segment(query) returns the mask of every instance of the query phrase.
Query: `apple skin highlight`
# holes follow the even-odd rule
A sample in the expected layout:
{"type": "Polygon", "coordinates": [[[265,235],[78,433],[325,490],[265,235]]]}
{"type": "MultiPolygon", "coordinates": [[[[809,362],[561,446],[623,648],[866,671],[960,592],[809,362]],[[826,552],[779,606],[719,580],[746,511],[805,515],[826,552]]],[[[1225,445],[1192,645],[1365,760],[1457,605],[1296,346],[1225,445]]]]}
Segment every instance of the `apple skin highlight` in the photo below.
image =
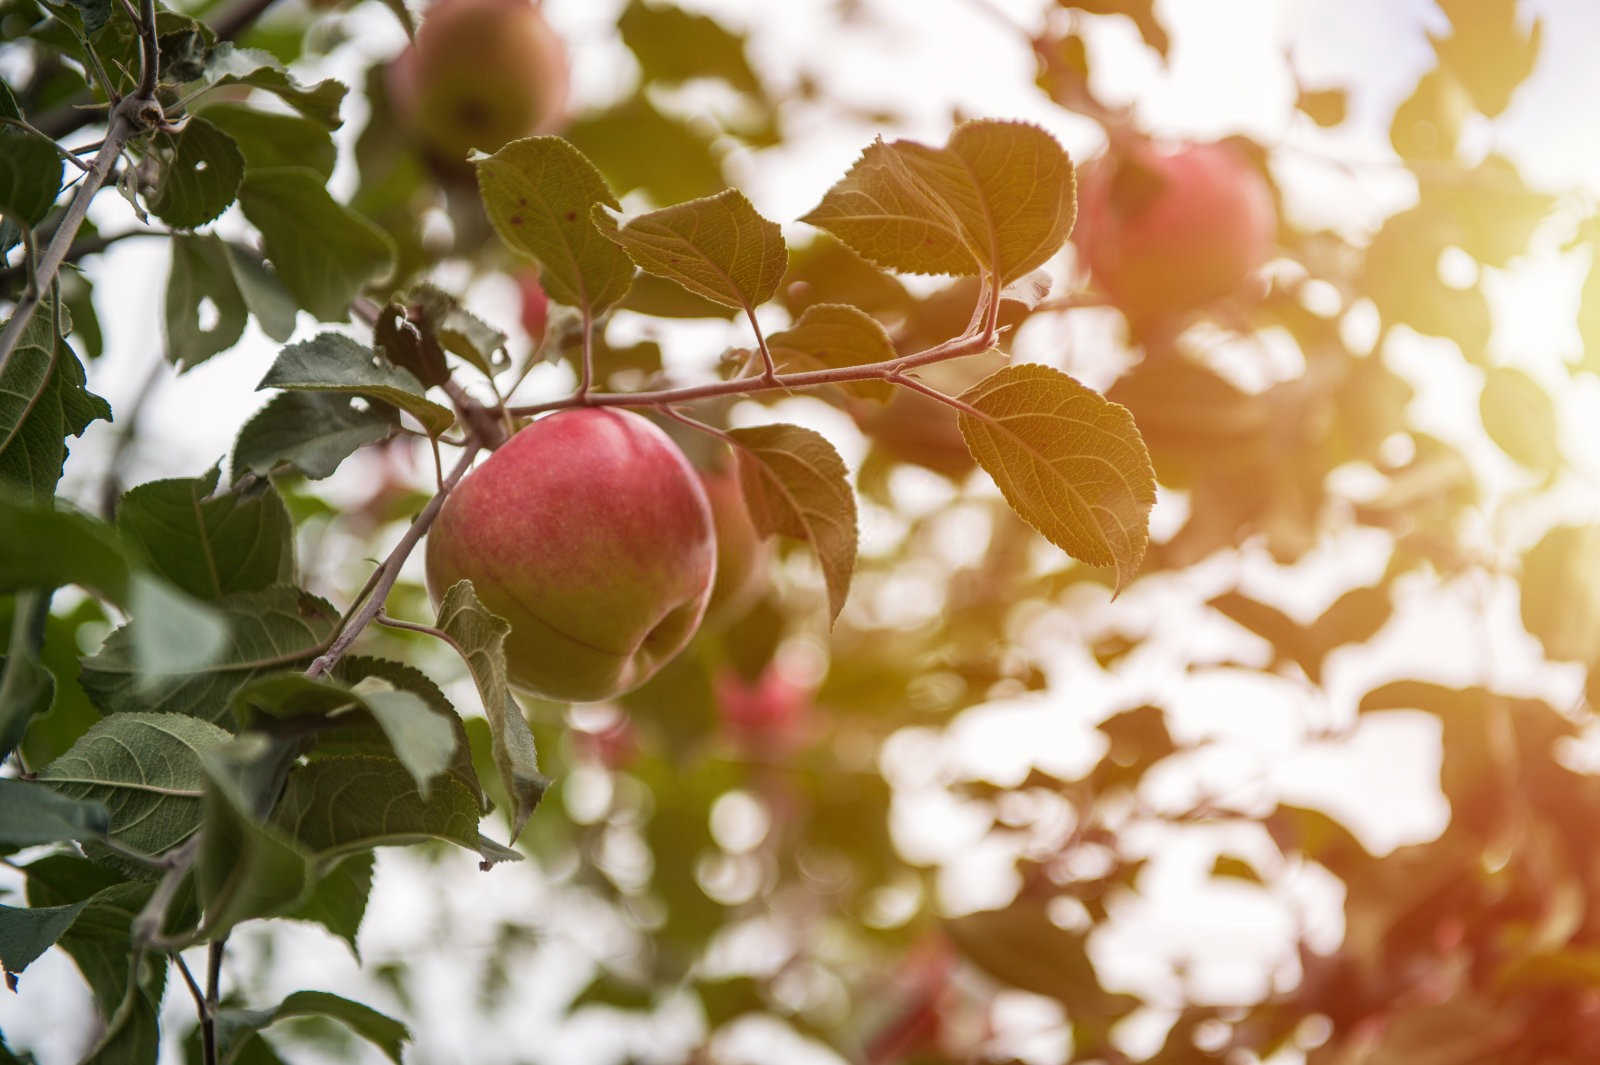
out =
{"type": "Polygon", "coordinates": [[[613,697],[639,686],[686,646],[700,625],[716,575],[717,551],[711,508],[697,473],[667,435],[645,418],[627,411],[586,407],[549,415],[522,429],[457,485],[442,507],[426,546],[427,586],[436,604],[459,579],[470,579],[484,605],[512,625],[505,645],[511,682],[520,688],[559,701],[594,701],[613,697]]]}

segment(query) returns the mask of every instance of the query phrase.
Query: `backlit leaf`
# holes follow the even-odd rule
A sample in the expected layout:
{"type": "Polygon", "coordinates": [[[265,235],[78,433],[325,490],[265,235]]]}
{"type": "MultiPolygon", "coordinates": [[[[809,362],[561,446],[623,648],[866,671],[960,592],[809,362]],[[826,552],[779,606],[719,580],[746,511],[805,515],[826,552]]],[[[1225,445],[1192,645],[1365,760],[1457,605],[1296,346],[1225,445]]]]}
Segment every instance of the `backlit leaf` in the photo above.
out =
{"type": "Polygon", "coordinates": [[[1525,629],[1539,640],[1550,659],[1591,662],[1600,654],[1600,526],[1562,525],[1550,530],[1522,559],[1521,616],[1525,629]]]}
{"type": "Polygon", "coordinates": [[[709,197],[685,202],[634,218],[621,225],[596,206],[593,220],[602,233],[622,247],[642,270],[677,282],[689,291],[726,306],[749,310],[771,298],[787,267],[787,249],[778,225],[762,217],[740,190],[728,189],[709,197]]]}
{"type": "Polygon", "coordinates": [[[1130,412],[1053,368],[1033,364],[1006,366],[959,397],[974,410],[961,412],[957,422],[972,454],[994,480],[1013,509],[1048,540],[1072,556],[1091,565],[1114,567],[1119,591],[1137,574],[1148,542],[1148,517],[1155,500],[1155,480],[1149,457],[1130,412]]]}
{"type": "MultiPolygon", "coordinates": [[[[767,338],[775,362],[782,368],[791,371],[817,370],[885,361],[896,357],[894,345],[884,327],[874,318],[853,306],[841,304],[814,304],[806,309],[794,326],[767,338]]],[[[892,396],[894,386],[885,380],[874,379],[850,383],[846,388],[884,403],[892,396]]]]}
{"type": "Polygon", "coordinates": [[[593,205],[619,206],[596,167],[568,142],[557,137],[534,137],[510,142],[490,157],[477,159],[478,183],[486,211],[497,233],[509,248],[541,264],[540,282],[551,299],[598,315],[619,301],[626,292],[635,270],[627,255],[600,234],[589,214],[593,205]]]}
{"type": "Polygon", "coordinates": [[[873,262],[902,272],[959,275],[989,270],[1005,285],[1042,265],[1063,245],[1072,228],[1076,212],[1074,173],[1068,156],[1048,133],[1027,123],[983,120],[961,124],[942,149],[904,140],[874,142],[803,220],[824,229],[873,262]]]}
{"type": "Polygon", "coordinates": [[[1536,381],[1524,372],[1510,367],[1498,366],[1487,370],[1479,404],[1482,423],[1490,438],[1510,457],[1526,467],[1549,474],[1557,473],[1563,464],[1559,438],[1559,419],[1554,400],[1536,381]]]}
{"type": "Polygon", "coordinates": [[[752,519],[761,535],[779,534],[808,541],[817,555],[828,591],[830,617],[836,618],[846,599],[856,561],[858,532],[855,501],[845,465],[831,444],[815,431],[788,423],[731,430],[730,435],[737,446],[741,481],[752,519]]]}

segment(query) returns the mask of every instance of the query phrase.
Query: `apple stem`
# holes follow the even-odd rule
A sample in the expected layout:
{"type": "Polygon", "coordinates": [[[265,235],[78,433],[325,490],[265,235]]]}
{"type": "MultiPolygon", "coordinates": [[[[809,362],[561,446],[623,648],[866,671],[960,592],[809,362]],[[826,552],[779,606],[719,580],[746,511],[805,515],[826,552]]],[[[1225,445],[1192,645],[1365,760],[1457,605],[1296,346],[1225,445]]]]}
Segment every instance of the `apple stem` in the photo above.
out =
{"type": "Polygon", "coordinates": [[[587,306],[582,311],[582,354],[579,387],[574,397],[579,405],[583,405],[589,394],[594,380],[593,361],[593,336],[594,320],[587,306]]]}

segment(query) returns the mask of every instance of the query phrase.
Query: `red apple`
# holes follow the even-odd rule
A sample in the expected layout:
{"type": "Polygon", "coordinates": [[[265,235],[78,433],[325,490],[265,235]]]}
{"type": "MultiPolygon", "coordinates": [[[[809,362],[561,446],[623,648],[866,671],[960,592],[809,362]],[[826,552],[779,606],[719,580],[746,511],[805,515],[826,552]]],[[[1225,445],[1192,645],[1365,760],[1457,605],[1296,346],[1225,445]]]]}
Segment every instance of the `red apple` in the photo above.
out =
{"type": "Polygon", "coordinates": [[[550,414],[518,432],[450,493],[429,536],[426,553],[427,584],[436,604],[457,580],[470,579],[484,604],[512,625],[506,648],[512,683],[548,698],[575,702],[611,698],[641,685],[688,643],[700,624],[715,576],[716,548],[711,510],[697,473],[661,429],[637,414],[607,408],[585,408],[550,414]]]}
{"type": "Polygon", "coordinates": [[[776,664],[769,664],[753,685],[730,667],[716,673],[713,686],[718,715],[724,731],[740,748],[751,754],[768,757],[785,755],[802,745],[810,722],[812,705],[810,692],[796,682],[776,664]]]}
{"type": "Polygon", "coordinates": [[[539,6],[529,0],[439,0],[427,10],[413,42],[394,62],[389,70],[390,94],[397,119],[409,126],[430,149],[448,163],[462,163],[472,149],[493,153],[510,140],[556,130],[566,118],[570,73],[564,43],[546,21],[539,6]]]}
{"type": "Polygon", "coordinates": [[[1203,143],[1163,150],[1144,143],[1087,166],[1080,176],[1078,224],[1074,239],[1093,279],[1137,327],[1202,307],[1232,293],[1271,255],[1277,225],[1272,194],[1263,176],[1234,148],[1224,143],[1203,143]]]}
{"type": "Polygon", "coordinates": [[[769,542],[758,533],[749,514],[737,470],[730,464],[725,468],[701,471],[701,480],[711,506],[716,531],[718,550],[717,572],[707,611],[707,623],[733,620],[751,606],[763,586],[770,557],[769,542]]]}
{"type": "Polygon", "coordinates": [[[516,276],[520,298],[520,324],[536,347],[542,342],[548,325],[549,311],[549,299],[541,284],[537,273],[533,271],[522,271],[516,276]]]}

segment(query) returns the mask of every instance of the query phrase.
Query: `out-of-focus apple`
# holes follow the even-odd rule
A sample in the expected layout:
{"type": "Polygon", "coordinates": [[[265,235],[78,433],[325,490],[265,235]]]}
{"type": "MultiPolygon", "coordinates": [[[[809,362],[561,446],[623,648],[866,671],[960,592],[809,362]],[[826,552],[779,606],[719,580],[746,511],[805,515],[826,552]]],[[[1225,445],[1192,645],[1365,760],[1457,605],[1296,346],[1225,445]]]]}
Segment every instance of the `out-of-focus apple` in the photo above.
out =
{"type": "Polygon", "coordinates": [[[770,543],[758,533],[750,516],[736,467],[730,463],[724,467],[701,471],[701,480],[711,506],[716,531],[718,550],[717,572],[706,615],[707,625],[733,620],[744,612],[758,595],[765,581],[770,561],[770,543]]]}
{"type": "Polygon", "coordinates": [[[724,731],[740,749],[759,757],[778,757],[788,754],[803,744],[812,719],[812,694],[775,663],[768,665],[753,684],[729,667],[718,671],[712,682],[719,719],[724,731]]]}
{"type": "Polygon", "coordinates": [[[439,0],[427,10],[413,42],[395,60],[389,70],[389,91],[396,116],[445,163],[463,163],[471,149],[492,153],[511,140],[558,129],[567,116],[570,73],[565,46],[532,0],[439,0]]]}
{"type": "Polygon", "coordinates": [[[574,745],[581,756],[612,771],[624,770],[635,762],[639,753],[638,731],[628,717],[618,714],[615,718],[597,731],[574,731],[573,736],[574,745]]]}
{"type": "Polygon", "coordinates": [[[716,548],[711,510],[697,472],[661,429],[637,414],[607,408],[582,408],[546,416],[518,432],[449,494],[427,541],[427,585],[436,603],[456,581],[470,578],[482,603],[511,624],[506,649],[511,681],[520,687],[556,700],[592,701],[614,697],[643,683],[688,644],[700,624],[715,576],[716,548]]]}
{"type": "Polygon", "coordinates": [[[1264,177],[1233,147],[1224,143],[1189,144],[1165,150],[1144,142],[1084,167],[1079,185],[1079,214],[1074,239],[1094,281],[1138,328],[1202,307],[1234,292],[1271,255],[1277,220],[1272,195],[1264,177]]]}
{"type": "Polygon", "coordinates": [[[549,299],[535,271],[525,270],[518,273],[516,278],[520,297],[520,325],[536,347],[543,341],[549,320],[549,299]]]}

